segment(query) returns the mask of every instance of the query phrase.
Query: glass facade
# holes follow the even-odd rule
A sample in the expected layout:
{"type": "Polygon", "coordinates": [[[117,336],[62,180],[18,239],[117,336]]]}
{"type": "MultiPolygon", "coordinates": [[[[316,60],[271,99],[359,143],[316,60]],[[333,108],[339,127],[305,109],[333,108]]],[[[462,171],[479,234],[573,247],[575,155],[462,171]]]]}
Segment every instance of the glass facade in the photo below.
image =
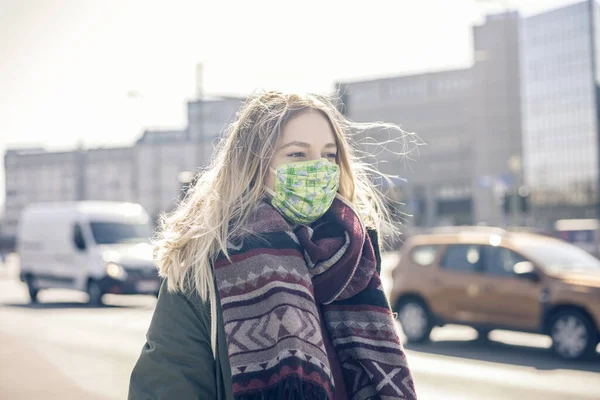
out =
{"type": "Polygon", "coordinates": [[[577,4],[524,19],[521,31],[521,70],[523,149],[523,161],[525,182],[531,189],[531,210],[543,219],[578,218],[594,217],[598,186],[598,116],[596,95],[594,35],[592,11],[597,6],[593,0],[577,4]]]}

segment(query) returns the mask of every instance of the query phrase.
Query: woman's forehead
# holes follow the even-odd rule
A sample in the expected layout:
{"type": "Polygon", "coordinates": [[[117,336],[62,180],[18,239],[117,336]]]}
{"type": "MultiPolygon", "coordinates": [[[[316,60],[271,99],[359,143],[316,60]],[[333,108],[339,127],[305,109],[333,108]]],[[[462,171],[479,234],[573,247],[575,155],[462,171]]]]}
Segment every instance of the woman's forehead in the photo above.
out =
{"type": "Polygon", "coordinates": [[[320,112],[316,111],[307,111],[296,116],[287,122],[284,127],[279,142],[279,147],[283,146],[287,143],[292,142],[296,142],[305,143],[310,145],[319,147],[321,146],[325,147],[327,144],[336,143],[335,136],[328,118],[320,112]]]}

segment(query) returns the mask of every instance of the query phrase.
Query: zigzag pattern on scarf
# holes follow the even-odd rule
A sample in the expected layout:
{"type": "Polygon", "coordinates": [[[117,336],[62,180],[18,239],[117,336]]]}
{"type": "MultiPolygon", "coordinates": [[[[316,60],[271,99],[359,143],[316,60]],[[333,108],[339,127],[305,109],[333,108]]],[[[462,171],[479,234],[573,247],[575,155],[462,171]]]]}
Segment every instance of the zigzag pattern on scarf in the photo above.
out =
{"type": "Polygon", "coordinates": [[[311,280],[298,244],[288,235],[278,234],[276,239],[282,247],[275,252],[258,239],[246,241],[232,250],[230,256],[235,262],[231,264],[222,258],[215,263],[215,275],[222,306],[235,394],[238,399],[259,391],[265,393],[282,390],[291,393],[289,387],[295,388],[305,396],[309,392],[318,397],[332,398],[333,388],[331,373],[322,339],[318,312],[313,295],[311,280]]]}

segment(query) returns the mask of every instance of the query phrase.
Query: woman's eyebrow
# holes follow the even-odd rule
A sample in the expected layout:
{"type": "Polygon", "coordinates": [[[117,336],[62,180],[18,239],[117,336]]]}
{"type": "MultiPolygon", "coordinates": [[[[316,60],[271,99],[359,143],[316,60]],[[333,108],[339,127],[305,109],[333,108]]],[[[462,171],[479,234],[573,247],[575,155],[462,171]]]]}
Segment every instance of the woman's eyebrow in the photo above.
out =
{"type": "Polygon", "coordinates": [[[337,145],[334,143],[329,143],[325,145],[325,148],[337,148],[337,145]]]}
{"type": "Polygon", "coordinates": [[[310,144],[303,142],[297,141],[293,141],[283,145],[278,149],[284,149],[288,147],[295,146],[307,148],[311,148],[310,144]]]}

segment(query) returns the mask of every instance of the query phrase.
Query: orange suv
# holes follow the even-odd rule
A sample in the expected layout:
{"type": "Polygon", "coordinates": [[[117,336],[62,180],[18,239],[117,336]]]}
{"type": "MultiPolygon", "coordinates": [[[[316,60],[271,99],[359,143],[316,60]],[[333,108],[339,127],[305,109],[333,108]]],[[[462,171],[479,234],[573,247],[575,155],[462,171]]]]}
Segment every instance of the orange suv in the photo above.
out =
{"type": "Polygon", "coordinates": [[[553,350],[561,357],[567,359],[578,359],[593,356],[600,339],[600,261],[583,250],[560,240],[532,233],[512,232],[491,228],[476,227],[439,230],[432,233],[412,237],[404,244],[399,265],[392,271],[393,283],[390,300],[409,342],[422,342],[427,340],[433,327],[451,323],[473,326],[483,338],[493,329],[499,329],[547,334],[551,337],[553,350]]]}

